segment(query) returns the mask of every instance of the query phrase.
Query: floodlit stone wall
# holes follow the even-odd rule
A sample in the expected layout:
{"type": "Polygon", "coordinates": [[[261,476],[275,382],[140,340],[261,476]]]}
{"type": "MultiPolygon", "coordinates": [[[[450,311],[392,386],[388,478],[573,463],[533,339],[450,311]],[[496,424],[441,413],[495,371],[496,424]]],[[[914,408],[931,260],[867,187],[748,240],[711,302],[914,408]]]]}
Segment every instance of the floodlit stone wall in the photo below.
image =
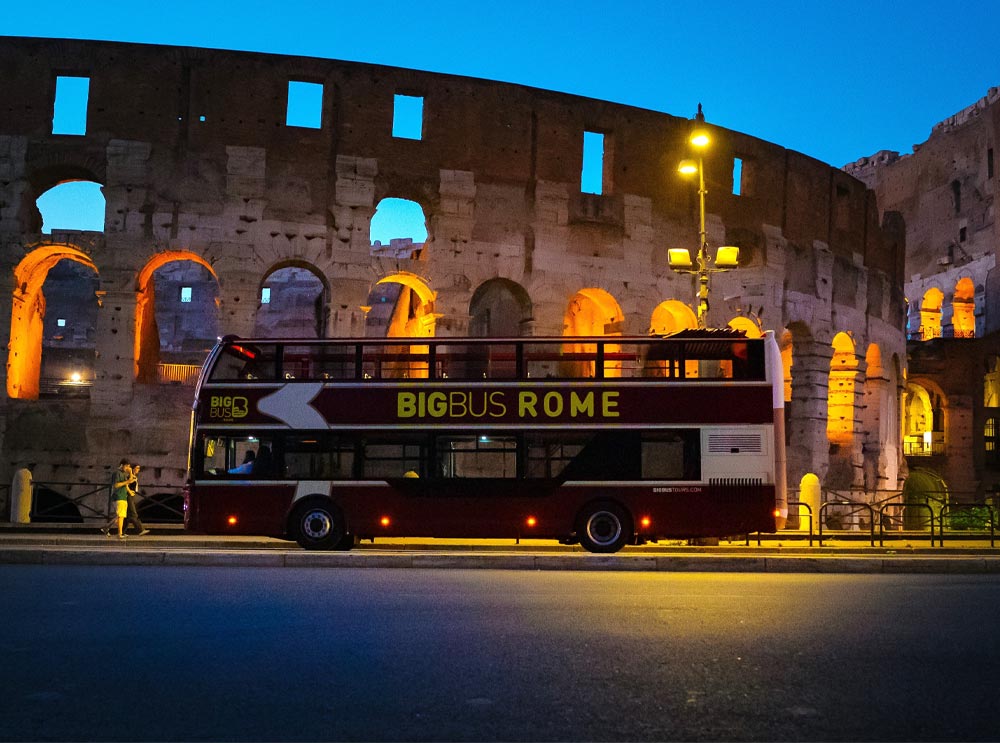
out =
{"type": "Polygon", "coordinates": [[[955,492],[978,498],[996,490],[1000,484],[1000,458],[995,454],[993,429],[1000,419],[999,400],[984,393],[984,379],[996,368],[1000,347],[1000,277],[996,257],[1000,248],[1000,225],[996,213],[1000,183],[1000,88],[991,88],[983,98],[933,127],[928,141],[915,145],[911,154],[883,151],[847,166],[845,170],[875,189],[880,210],[902,213],[906,228],[907,255],[904,286],[908,304],[907,325],[910,344],[909,386],[938,405],[933,428],[926,433],[935,445],[922,447],[916,437],[904,442],[909,466],[933,470],[955,492]]]}
{"type": "MultiPolygon", "coordinates": [[[[162,361],[156,340],[154,268],[179,260],[198,265],[215,281],[218,333],[252,334],[266,277],[285,266],[305,268],[322,283],[318,321],[325,336],[356,336],[391,324],[405,302],[416,332],[443,336],[511,334],[561,335],[568,329],[641,335],[690,325],[694,293],[691,279],[667,268],[667,248],[698,246],[697,188],[676,174],[692,123],[686,118],[511,84],[326,59],[88,41],[0,38],[0,288],[11,310],[0,308],[0,336],[10,344],[0,411],[0,479],[27,465],[40,480],[103,478],[122,454],[137,457],[158,482],[178,484],[184,478],[191,387],[159,382],[150,372],[162,361]],[[45,316],[43,282],[52,265],[70,259],[98,276],[94,382],[87,397],[37,396],[37,325],[45,316]],[[69,179],[99,182],[107,202],[104,233],[42,233],[36,198],[69,179]],[[426,217],[427,240],[414,251],[371,249],[370,221],[382,198],[416,201],[426,217]],[[53,104],[60,75],[89,79],[85,133],[53,133],[53,104]],[[322,84],[319,127],[289,126],[286,121],[289,82],[322,84]],[[581,193],[584,132],[604,134],[601,194],[581,193]],[[396,94],[422,99],[423,113],[416,138],[392,136],[396,94]],[[370,324],[372,297],[391,297],[396,309],[370,324]],[[399,284],[388,296],[379,279],[399,284]]],[[[900,477],[897,398],[904,364],[903,223],[894,213],[881,216],[873,192],[856,178],[799,153],[739,132],[712,126],[713,144],[705,156],[708,243],[741,247],[740,268],[713,276],[709,325],[724,325],[737,317],[774,331],[790,348],[789,483],[815,472],[828,487],[895,488],[900,477]],[[854,413],[831,445],[827,420],[833,337],[848,333],[854,413]],[[880,363],[868,372],[874,346],[880,363]]]]}

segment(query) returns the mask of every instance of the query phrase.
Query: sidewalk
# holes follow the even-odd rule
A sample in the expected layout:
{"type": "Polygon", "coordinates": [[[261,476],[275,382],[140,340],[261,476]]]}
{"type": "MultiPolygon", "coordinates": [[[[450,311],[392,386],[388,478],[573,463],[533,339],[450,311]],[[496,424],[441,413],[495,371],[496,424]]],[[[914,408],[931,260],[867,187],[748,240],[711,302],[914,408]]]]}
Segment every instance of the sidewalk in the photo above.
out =
{"type": "Polygon", "coordinates": [[[825,539],[823,548],[788,534],[789,539],[768,539],[761,544],[723,541],[719,546],[697,547],[674,541],[628,547],[613,555],[591,555],[578,546],[565,546],[551,540],[510,540],[386,539],[363,543],[351,551],[304,551],[292,542],[264,537],[209,536],[189,534],[174,525],[154,527],[153,534],[121,540],[104,536],[91,527],[62,528],[52,525],[3,525],[0,529],[0,564],[93,565],[198,565],[204,566],[434,568],[541,570],[600,570],[674,572],[922,573],[1000,574],[1000,549],[989,547],[989,540],[946,542],[946,547],[931,547],[928,538],[919,542],[887,541],[884,547],[871,547],[868,540],[825,539]]]}

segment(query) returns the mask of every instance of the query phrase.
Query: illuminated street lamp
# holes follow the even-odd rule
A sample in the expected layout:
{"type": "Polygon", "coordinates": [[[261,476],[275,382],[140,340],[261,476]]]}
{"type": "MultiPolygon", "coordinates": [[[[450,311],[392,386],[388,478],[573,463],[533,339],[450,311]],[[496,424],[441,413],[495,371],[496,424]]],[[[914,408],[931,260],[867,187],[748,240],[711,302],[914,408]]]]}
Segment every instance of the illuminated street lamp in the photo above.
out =
{"type": "Polygon", "coordinates": [[[738,267],[739,248],[732,246],[719,246],[714,260],[709,253],[705,223],[705,197],[706,193],[702,153],[711,141],[708,131],[704,125],[704,117],[701,104],[699,104],[694,127],[688,141],[697,153],[697,159],[685,159],[679,164],[678,172],[686,176],[697,173],[699,177],[699,248],[693,262],[689,249],[674,248],[668,249],[668,262],[671,269],[679,273],[698,275],[697,304],[697,320],[699,329],[707,327],[707,321],[709,285],[709,275],[738,267]]]}

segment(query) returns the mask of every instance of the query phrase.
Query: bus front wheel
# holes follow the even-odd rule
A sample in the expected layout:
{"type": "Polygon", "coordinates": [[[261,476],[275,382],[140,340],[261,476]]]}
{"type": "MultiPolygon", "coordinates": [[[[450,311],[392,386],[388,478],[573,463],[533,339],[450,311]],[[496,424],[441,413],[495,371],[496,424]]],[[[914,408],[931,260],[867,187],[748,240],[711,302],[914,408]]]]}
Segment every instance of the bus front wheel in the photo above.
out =
{"type": "Polygon", "coordinates": [[[598,502],[586,506],[580,513],[577,520],[577,535],[582,546],[590,552],[601,553],[611,553],[619,551],[632,537],[631,521],[626,510],[614,502],[598,502]]]}
{"type": "Polygon", "coordinates": [[[328,503],[317,501],[304,504],[296,510],[292,521],[294,538],[303,549],[325,550],[336,549],[345,541],[347,536],[343,516],[336,507],[328,503]]]}

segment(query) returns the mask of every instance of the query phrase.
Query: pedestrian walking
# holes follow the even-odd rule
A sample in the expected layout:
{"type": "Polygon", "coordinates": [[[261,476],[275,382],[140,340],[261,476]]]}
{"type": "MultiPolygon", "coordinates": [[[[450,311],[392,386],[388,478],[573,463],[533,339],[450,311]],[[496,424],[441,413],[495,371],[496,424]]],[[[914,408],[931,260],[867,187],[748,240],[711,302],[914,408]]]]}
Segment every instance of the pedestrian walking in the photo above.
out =
{"type": "Polygon", "coordinates": [[[122,459],[116,472],[112,488],[112,503],[114,510],[113,515],[109,514],[109,520],[102,532],[110,538],[112,528],[117,527],[118,539],[126,539],[123,527],[128,511],[128,502],[129,486],[135,481],[135,477],[127,459],[122,459]]]}
{"type": "Polygon", "coordinates": [[[145,527],[138,514],[136,504],[139,489],[138,482],[138,477],[140,469],[140,465],[136,464],[131,464],[132,480],[131,484],[127,486],[128,490],[127,505],[127,513],[123,530],[127,532],[129,524],[135,527],[138,536],[144,536],[150,533],[149,529],[145,527]]]}

